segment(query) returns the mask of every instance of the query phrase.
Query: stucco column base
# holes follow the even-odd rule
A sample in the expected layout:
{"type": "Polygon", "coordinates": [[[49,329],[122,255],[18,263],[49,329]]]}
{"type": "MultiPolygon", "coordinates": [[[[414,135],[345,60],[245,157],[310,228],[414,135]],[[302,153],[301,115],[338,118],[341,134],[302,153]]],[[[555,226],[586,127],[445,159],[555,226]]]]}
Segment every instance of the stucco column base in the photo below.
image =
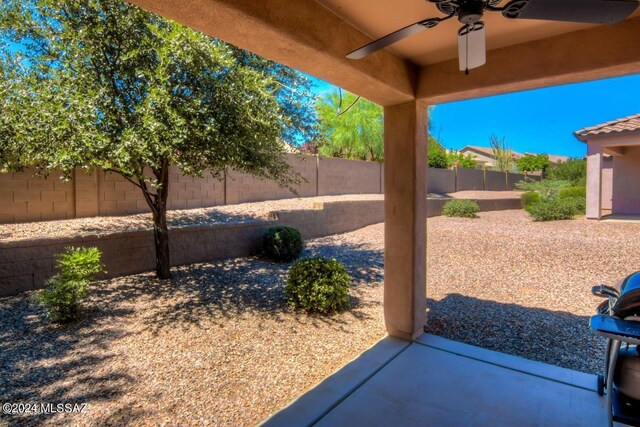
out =
{"type": "Polygon", "coordinates": [[[426,105],[418,102],[410,102],[384,108],[385,194],[384,316],[386,329],[389,335],[406,340],[411,340],[422,333],[426,318],[426,207],[427,185],[426,177],[427,165],[426,151],[427,129],[426,105]]]}

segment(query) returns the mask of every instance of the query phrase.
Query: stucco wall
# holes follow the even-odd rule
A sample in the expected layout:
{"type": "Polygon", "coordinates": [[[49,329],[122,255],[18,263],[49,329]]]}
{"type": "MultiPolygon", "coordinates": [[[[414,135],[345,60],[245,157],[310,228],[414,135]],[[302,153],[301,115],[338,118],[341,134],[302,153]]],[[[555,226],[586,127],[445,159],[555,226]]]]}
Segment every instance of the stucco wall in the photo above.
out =
{"type": "Polygon", "coordinates": [[[612,207],[613,213],[620,214],[640,214],[640,147],[627,147],[623,156],[615,156],[613,162],[613,202],[612,207]]]}

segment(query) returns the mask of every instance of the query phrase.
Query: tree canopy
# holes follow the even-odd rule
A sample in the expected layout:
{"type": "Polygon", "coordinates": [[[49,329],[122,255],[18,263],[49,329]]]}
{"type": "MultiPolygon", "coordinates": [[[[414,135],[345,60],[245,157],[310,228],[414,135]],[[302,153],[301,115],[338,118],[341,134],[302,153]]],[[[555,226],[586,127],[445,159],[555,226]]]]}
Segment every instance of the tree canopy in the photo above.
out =
{"type": "Polygon", "coordinates": [[[546,171],[550,164],[549,156],[546,154],[527,154],[516,160],[516,164],[520,172],[546,171]]]}
{"type": "Polygon", "coordinates": [[[237,49],[198,32],[118,0],[5,0],[0,6],[0,37],[14,46],[2,50],[0,155],[3,168],[35,167],[41,173],[60,168],[68,177],[75,166],[98,167],[120,174],[141,189],[153,214],[158,273],[161,278],[170,277],[166,212],[169,164],[177,165],[185,174],[200,176],[206,171],[218,177],[230,167],[293,188],[300,180],[285,160],[282,141],[294,142],[308,137],[315,125],[315,112],[311,106],[310,82],[298,72],[237,49]]]}
{"type": "Polygon", "coordinates": [[[359,99],[354,95],[347,92],[341,97],[338,91],[334,91],[318,99],[316,106],[319,122],[321,141],[319,149],[319,153],[325,156],[377,161],[382,162],[384,158],[383,125],[383,114],[382,107],[364,99],[359,99]]]}

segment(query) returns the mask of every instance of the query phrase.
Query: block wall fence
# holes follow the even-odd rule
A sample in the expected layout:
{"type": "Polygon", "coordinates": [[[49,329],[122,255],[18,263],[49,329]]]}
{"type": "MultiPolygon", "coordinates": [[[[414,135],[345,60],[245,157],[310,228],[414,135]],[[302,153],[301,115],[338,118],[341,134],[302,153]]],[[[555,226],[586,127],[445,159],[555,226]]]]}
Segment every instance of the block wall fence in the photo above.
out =
{"type": "MultiPolygon", "coordinates": [[[[149,212],[148,208],[140,190],[118,174],[95,170],[88,172],[77,169],[69,182],[62,181],[60,173],[54,172],[46,178],[33,177],[33,171],[0,174],[0,224],[11,223],[102,216],[115,216],[149,212]]],[[[185,176],[175,167],[170,168],[168,209],[189,209],[296,197],[291,191],[280,187],[273,181],[261,180],[246,174],[232,171],[219,179],[205,173],[202,178],[185,176]]],[[[287,161],[307,180],[298,187],[298,196],[305,197],[351,194],[382,194],[384,190],[384,169],[382,163],[290,154],[287,161]]],[[[429,168],[428,192],[442,194],[466,190],[483,190],[502,191],[514,189],[515,183],[523,179],[525,175],[460,168],[453,170],[429,168]]]]}

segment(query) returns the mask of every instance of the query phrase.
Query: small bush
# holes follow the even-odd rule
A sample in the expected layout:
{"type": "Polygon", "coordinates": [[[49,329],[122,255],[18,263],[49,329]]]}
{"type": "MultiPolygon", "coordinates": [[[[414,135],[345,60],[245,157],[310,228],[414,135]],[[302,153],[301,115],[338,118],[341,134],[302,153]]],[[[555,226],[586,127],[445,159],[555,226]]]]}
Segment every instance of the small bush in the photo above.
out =
{"type": "Polygon", "coordinates": [[[299,257],[303,250],[304,246],[303,240],[299,231],[295,228],[283,226],[269,228],[263,236],[263,251],[268,258],[277,262],[289,262],[299,257]]]}
{"type": "Polygon", "coordinates": [[[300,308],[310,312],[317,312],[325,314],[348,309],[350,305],[348,291],[351,280],[343,265],[335,259],[317,258],[298,260],[290,269],[285,290],[286,297],[290,305],[295,308],[300,308]]]}
{"type": "Polygon", "coordinates": [[[536,192],[526,192],[521,195],[521,200],[522,206],[525,210],[527,209],[532,205],[541,202],[542,199],[540,195],[536,192]]]}
{"type": "Polygon", "coordinates": [[[583,197],[570,197],[568,198],[561,199],[564,203],[570,206],[574,209],[574,213],[577,215],[585,215],[586,211],[586,199],[583,197]]]}
{"type": "Polygon", "coordinates": [[[559,194],[558,192],[558,197],[562,199],[567,198],[586,198],[586,187],[582,186],[576,186],[574,187],[568,187],[560,189],[559,194]]]}
{"type": "Polygon", "coordinates": [[[469,200],[459,199],[461,200],[451,200],[445,203],[443,207],[443,215],[451,217],[458,217],[475,218],[480,209],[478,205],[475,201],[469,200]]]}
{"type": "Polygon", "coordinates": [[[57,256],[57,268],[59,272],[48,280],[47,287],[38,293],[36,297],[40,303],[45,306],[52,321],[60,323],[68,322],[78,318],[81,307],[81,301],[88,296],[88,286],[103,269],[100,251],[96,248],[67,248],[65,252],[57,256]]]}
{"type": "Polygon", "coordinates": [[[566,202],[567,199],[549,199],[529,206],[527,210],[535,221],[548,221],[572,219],[575,214],[575,206],[571,203],[566,202]]]}

